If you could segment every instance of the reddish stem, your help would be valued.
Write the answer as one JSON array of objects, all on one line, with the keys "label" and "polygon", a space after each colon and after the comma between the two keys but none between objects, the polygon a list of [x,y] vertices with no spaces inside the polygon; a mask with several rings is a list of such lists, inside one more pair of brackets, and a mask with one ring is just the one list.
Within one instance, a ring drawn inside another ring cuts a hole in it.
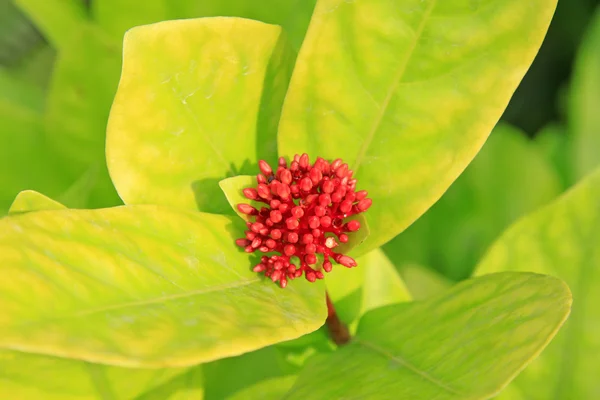
[{"label": "reddish stem", "polygon": [[344,345],[351,340],[351,336],[347,326],[340,320],[338,316],[334,306],[330,299],[328,294],[326,294],[326,299],[328,310],[328,316],[326,320],[326,324],[331,338],[334,343],[339,346]]}]

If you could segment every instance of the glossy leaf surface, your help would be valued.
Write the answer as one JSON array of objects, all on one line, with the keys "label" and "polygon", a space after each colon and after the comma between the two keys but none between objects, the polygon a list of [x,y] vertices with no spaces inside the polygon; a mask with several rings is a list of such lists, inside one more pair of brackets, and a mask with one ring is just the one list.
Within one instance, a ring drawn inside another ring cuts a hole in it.
[{"label": "glossy leaf surface", "polygon": [[552,204],[530,215],[513,225],[494,245],[480,264],[477,273],[482,274],[499,271],[525,270],[553,275],[565,280],[573,292],[573,312],[564,328],[541,356],[516,379],[515,384],[523,393],[526,399],[541,400],[556,398],[593,399],[600,393],[600,383],[595,377],[600,375],[600,342],[599,311],[600,294],[596,288],[600,283],[600,169],[593,173]]},{"label": "glossy leaf surface", "polygon": [[461,283],[443,294],[422,302],[405,303],[372,310],[361,319],[356,336],[351,343],[328,355],[318,355],[309,361],[285,399],[327,399],[348,398],[429,400],[464,399],[486,399],[494,396],[533,358],[544,348],[565,320],[570,310],[571,296],[567,286],[556,278],[528,273],[505,273],[489,275]]},{"label": "glossy leaf surface", "polygon": [[382,245],[402,231],[428,209],[444,192],[475,156],[505,108],[511,96],[533,59],[543,39],[556,5],[556,0],[505,0],[453,1],[419,0],[397,1],[380,0],[368,1],[320,0],[316,6],[306,38],[299,54],[282,115],[278,139],[280,155],[287,156],[304,152],[329,159],[343,158],[355,172],[360,188],[368,190],[375,203],[368,217],[372,233],[362,251]]},{"label": "glossy leaf surface", "polygon": [[218,213],[228,211],[228,206],[219,189],[218,182],[226,177],[253,172],[259,158],[273,160],[276,154],[276,131],[281,106],[293,64],[293,54],[286,44],[280,27],[238,18],[205,18],[169,21],[130,29],[125,37],[123,71],[108,123],[107,140],[107,161],[111,176],[122,199],[128,204],[159,204]]},{"label": "glossy leaf surface", "polygon": [[290,340],[315,330],[322,325],[326,317],[323,284],[296,280],[284,290],[251,271],[252,259],[237,249],[233,241],[240,224],[239,219],[207,214],[181,212],[154,206],[133,206],[98,210],[65,210],[32,212],[0,219],[0,263],[2,274],[12,278],[0,281],[0,348],[134,367],[186,366],[251,351],[281,341]]}]

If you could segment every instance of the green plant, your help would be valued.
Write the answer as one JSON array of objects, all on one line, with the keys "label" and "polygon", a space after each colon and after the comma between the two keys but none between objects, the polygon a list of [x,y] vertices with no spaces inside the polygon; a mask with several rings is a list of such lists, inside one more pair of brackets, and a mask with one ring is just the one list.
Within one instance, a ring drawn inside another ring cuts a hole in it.
[{"label": "green plant", "polygon": [[[249,20],[224,18],[172,21],[132,29],[126,34],[123,71],[109,120],[106,157],[112,182],[126,206],[96,210],[72,210],[35,192],[22,192],[12,204],[9,216],[1,220],[0,255],[7,279],[0,284],[0,303],[5,311],[0,321],[0,394],[36,398],[166,398],[180,396],[215,398],[410,398],[476,399],[493,397],[545,347],[569,314],[571,293],[559,279],[525,272],[505,272],[474,278],[421,302],[414,302],[380,247],[410,225],[442,195],[480,149],[539,47],[553,11],[553,1],[537,0],[534,5],[508,0],[487,3],[383,2],[358,3],[320,0],[297,58],[281,28]],[[351,233],[348,249],[360,266],[349,271],[337,265],[323,282],[292,281],[282,290],[251,271],[257,259],[236,249],[235,241],[245,230],[233,207],[249,181],[244,175],[257,173],[260,159],[271,161],[303,153],[332,160],[341,156],[353,169],[360,188],[367,189],[374,203],[365,215],[369,235],[364,242]],[[96,104],[67,99],[48,111],[75,107],[72,126],[49,116],[51,129],[64,131],[55,158],[74,160],[90,172],[104,161],[103,136],[92,121],[103,119],[112,79],[89,77],[74,58],[104,65],[113,75],[119,59],[113,43],[128,25],[106,17],[116,28],[100,30],[72,9],[63,11],[83,32],[80,44],[69,44],[55,82],[85,81],[91,91],[104,92]],[[527,264],[539,250],[501,244],[513,235],[510,230],[481,263],[479,271],[522,269],[548,273],[555,260],[577,264],[572,252]],[[583,219],[595,214],[597,173],[539,215],[561,214],[564,207],[580,210]],[[78,180],[108,206],[115,202],[107,172],[95,173],[105,184],[86,185],[93,172]],[[593,255],[599,234],[591,222],[570,246]],[[333,324],[348,323],[353,342],[337,348],[329,339]],[[47,24],[56,43],[71,42],[66,25]],[[556,195],[558,184],[549,176],[548,194],[523,206],[523,213]],[[550,247],[568,242],[559,234],[539,241]],[[527,229],[542,231],[535,214]],[[325,290],[336,307],[327,313]],[[511,393],[528,390],[518,379]],[[515,254],[516,264],[510,265],[506,255]],[[49,18],[37,7],[38,17]]]}]

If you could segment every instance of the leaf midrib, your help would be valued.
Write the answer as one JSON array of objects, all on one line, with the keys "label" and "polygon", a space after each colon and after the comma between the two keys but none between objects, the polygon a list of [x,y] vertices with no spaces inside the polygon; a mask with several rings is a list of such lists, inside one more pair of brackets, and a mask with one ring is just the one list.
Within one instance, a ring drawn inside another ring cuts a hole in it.
[{"label": "leaf midrib", "polygon": [[371,128],[362,144],[356,157],[352,168],[355,174],[356,175],[363,159],[376,133],[379,129],[386,113],[392,98],[402,79],[418,43],[422,36],[425,26],[435,7],[437,0],[432,0],[429,6],[425,11],[416,32],[413,40],[409,48],[403,61],[402,61],[389,89],[381,105]]},{"label": "leaf midrib", "polygon": [[368,341],[360,339],[359,337],[355,337],[352,341],[370,350],[377,353],[407,369],[415,374],[447,392],[459,396],[459,397],[464,395],[455,389],[447,385],[438,379],[430,375],[405,359],[397,355],[391,353]]},{"label": "leaf midrib", "polygon": [[11,326],[16,327],[20,327],[28,325],[33,325],[84,317],[98,313],[123,309],[133,307],[141,307],[153,304],[159,304],[183,298],[198,296],[218,291],[225,290],[247,286],[260,281],[260,278],[252,278],[252,279],[233,282],[225,284],[213,286],[211,287],[183,293],[179,293],[153,298],[135,301],[119,304],[115,304],[82,311],[77,313],[60,317],[54,318],[31,321],[21,323]]}]

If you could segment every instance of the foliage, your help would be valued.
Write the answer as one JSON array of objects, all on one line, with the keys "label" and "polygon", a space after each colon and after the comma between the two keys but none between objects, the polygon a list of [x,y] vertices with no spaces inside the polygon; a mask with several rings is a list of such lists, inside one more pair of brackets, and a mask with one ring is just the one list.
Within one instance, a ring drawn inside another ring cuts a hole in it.
[{"label": "foliage", "polygon": [[[598,120],[600,12],[595,15],[577,57],[563,120],[555,121],[532,139],[513,126],[497,123],[542,43],[556,5],[554,0],[398,1],[223,1],[147,0],[95,0],[89,7],[77,0],[15,0],[15,4],[35,23],[54,50],[36,48],[26,58],[53,71],[49,86],[28,63],[0,70],[0,216],[0,267],[5,277],[0,284],[0,397],[24,399],[330,399],[357,396],[372,399],[485,399],[498,395],[501,399],[598,398],[595,331],[600,317],[593,309],[599,267],[600,124]],[[345,245],[360,266],[348,270],[338,264],[323,282],[292,281],[284,290],[251,271],[256,258],[237,249],[234,240],[243,235],[245,216],[235,208],[262,158],[275,165],[277,157],[305,153],[331,160],[342,157],[374,202],[360,223],[364,228]],[[347,345],[333,344],[325,290],[353,337]],[[550,344],[570,313],[573,290],[573,315]]]}]

